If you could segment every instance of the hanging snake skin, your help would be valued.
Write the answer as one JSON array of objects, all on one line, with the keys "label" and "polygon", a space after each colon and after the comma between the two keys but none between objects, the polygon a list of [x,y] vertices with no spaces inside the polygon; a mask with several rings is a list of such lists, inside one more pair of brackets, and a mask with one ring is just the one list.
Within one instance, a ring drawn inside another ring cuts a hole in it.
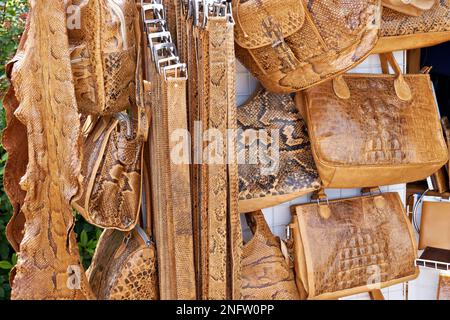
[{"label": "hanging snake skin", "polygon": [[12,73],[12,81],[20,104],[15,113],[17,117],[27,128],[29,160],[25,176],[21,179],[21,187],[27,192],[22,210],[26,221],[23,240],[20,244],[20,252],[18,256],[17,271],[12,287],[11,299],[87,299],[94,298],[86,279],[80,260],[75,235],[73,231],[74,220],[69,202],[79,188],[80,156],[80,124],[72,79],[66,24],[66,6],[63,0],[30,0],[30,26],[26,42],[23,49],[23,59],[15,63]]}]

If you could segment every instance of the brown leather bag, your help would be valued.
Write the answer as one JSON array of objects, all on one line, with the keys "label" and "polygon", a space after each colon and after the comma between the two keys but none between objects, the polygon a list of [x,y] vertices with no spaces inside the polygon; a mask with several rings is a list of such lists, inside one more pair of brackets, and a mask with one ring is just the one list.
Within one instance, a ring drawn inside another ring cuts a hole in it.
[{"label": "brown leather bag", "polygon": [[382,0],[382,4],[386,7],[404,14],[413,16],[417,16],[421,15],[425,11],[431,9],[438,0]]},{"label": "brown leather bag", "polygon": [[286,95],[271,93],[260,87],[249,100],[237,109],[238,132],[239,186],[239,212],[250,212],[273,206],[289,201],[318,189],[321,185],[312,154],[306,124],[299,114],[291,97]]},{"label": "brown leather bag", "polygon": [[287,93],[301,90],[320,83],[352,68],[366,58],[376,44],[381,16],[381,4],[380,0],[331,1],[283,0],[233,0],[233,11],[236,23],[235,31],[236,53],[238,58],[269,91],[281,93]]},{"label": "brown leather bag", "polygon": [[70,56],[78,108],[81,113],[100,115],[110,115],[127,109],[130,103],[134,103],[137,83],[135,77],[136,69],[138,65],[137,58],[139,36],[139,30],[135,23],[138,16],[135,0],[116,1],[112,0],[93,0],[81,1],[72,0],[71,3],[79,10],[73,14],[79,14],[78,19],[68,20],[68,26],[70,49]]},{"label": "brown leather bag", "polygon": [[83,187],[72,202],[72,206],[90,223],[103,228],[112,228],[124,231],[131,231],[138,222],[141,201],[142,169],[143,163],[142,158],[143,138],[136,134],[136,121],[132,121],[128,115],[123,112],[113,117],[100,118],[89,132],[85,134],[83,146],[83,157],[81,174],[83,178]]},{"label": "brown leather bag", "polygon": [[419,268],[414,266],[417,250],[417,246],[412,228],[398,193],[397,192],[328,201],[319,201],[292,207],[292,221],[290,225],[294,240],[294,257],[297,286],[305,289],[309,299],[333,299],[378,289],[414,279],[419,275]]},{"label": "brown leather bag", "polygon": [[142,211],[143,228],[138,224],[135,229],[129,232],[123,232],[116,230],[105,230],[100,237],[91,265],[87,271],[88,280],[94,293],[99,300],[155,300],[159,299],[159,291],[157,265],[156,248],[151,235],[151,220],[148,214],[149,207],[143,206]]},{"label": "brown leather bag", "polygon": [[[242,264],[242,279],[241,300],[299,300],[300,298],[295,282],[293,270],[290,266],[290,259],[287,253],[286,245],[277,237],[273,235],[261,211],[258,211],[246,214],[247,221],[253,233],[253,238],[246,243],[243,249]],[[282,245],[285,249],[283,254]]]},{"label": "brown leather bag", "polygon": [[431,46],[450,40],[450,0],[441,0],[435,2],[434,6],[430,9],[425,11],[419,16],[408,16],[388,8],[383,9],[382,19],[379,39],[372,53],[377,53],[390,52],[400,50],[406,50]]},{"label": "brown leather bag", "polygon": [[450,250],[450,203],[443,201],[423,201],[419,237],[419,250],[422,250],[428,247]]},{"label": "brown leather bag", "polygon": [[350,188],[388,185],[421,180],[431,175],[448,161],[448,154],[439,120],[437,108],[429,75],[421,74],[403,75],[392,54],[384,56],[395,70],[395,75],[379,74],[348,74],[304,91],[297,95],[297,105],[307,122],[314,157],[323,185],[332,188]]}]

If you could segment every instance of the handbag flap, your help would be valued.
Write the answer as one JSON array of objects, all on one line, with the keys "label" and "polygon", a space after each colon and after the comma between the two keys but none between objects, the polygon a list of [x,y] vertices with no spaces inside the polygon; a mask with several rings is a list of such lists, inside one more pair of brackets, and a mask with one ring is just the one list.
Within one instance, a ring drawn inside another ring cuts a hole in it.
[{"label": "handbag flap", "polygon": [[408,15],[415,16],[420,16],[423,12],[432,8],[436,2],[436,0],[411,0],[407,1],[403,0],[382,0],[382,3],[384,6],[402,13]]},{"label": "handbag flap", "polygon": [[[373,289],[372,285],[378,285],[384,287],[414,278],[418,275],[418,271],[414,264],[416,256],[416,245],[412,227],[407,217],[398,193],[393,192],[382,194],[330,201],[325,204],[310,203],[295,207],[297,218],[297,225],[299,229],[307,268],[309,298],[318,298],[331,299],[369,291]],[[327,220],[320,215],[320,206],[330,206],[331,215]]]},{"label": "handbag flap", "polygon": [[235,40],[239,46],[249,49],[253,49],[265,46],[270,45],[276,41],[279,41],[299,30],[302,26],[305,20],[305,11],[301,0],[253,0],[245,1],[243,0],[233,1],[233,11],[236,22],[235,29]]}]

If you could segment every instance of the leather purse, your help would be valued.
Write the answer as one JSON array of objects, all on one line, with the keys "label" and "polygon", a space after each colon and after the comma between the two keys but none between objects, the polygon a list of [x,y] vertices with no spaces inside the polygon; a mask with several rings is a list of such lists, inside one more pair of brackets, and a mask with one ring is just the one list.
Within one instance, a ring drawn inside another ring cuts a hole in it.
[{"label": "leather purse", "polygon": [[273,235],[261,211],[258,211],[246,214],[248,224],[253,233],[253,238],[246,243],[243,249],[242,260],[242,279],[241,300],[299,300],[300,298],[295,282],[293,269],[290,266],[290,261],[285,244],[277,237]]},{"label": "leather purse", "polygon": [[321,185],[312,154],[306,125],[297,110],[293,100],[289,95],[271,93],[260,87],[249,100],[237,109],[238,133],[239,193],[239,212],[251,212],[283,203],[319,189]]},{"label": "leather purse", "polygon": [[387,60],[395,71],[395,75],[381,74],[348,74],[304,91],[296,96],[297,106],[307,122],[314,157],[324,188],[351,188],[377,186],[403,183],[421,180],[429,176],[442,167],[448,160],[448,153],[443,136],[429,75],[421,74],[403,75],[392,54],[386,54],[382,60],[384,64]]},{"label": "leather purse", "polygon": [[292,207],[292,221],[290,227],[294,241],[294,259],[297,287],[303,287],[307,294],[308,299],[333,299],[378,289],[414,279],[419,275],[419,268],[414,266],[417,250],[417,246],[413,230],[398,193],[393,192],[345,199],[318,201]]},{"label": "leather purse", "polygon": [[437,1],[438,0],[382,0],[382,4],[386,7],[404,14],[414,16],[420,16],[423,12],[432,8]]},{"label": "leather purse", "polygon": [[[98,242],[96,250],[93,257],[91,265],[87,271],[88,280],[94,293],[99,300],[159,300],[159,285],[156,248],[152,236],[152,229],[151,218],[149,212],[149,206],[143,204],[142,209],[142,217],[143,227],[137,224],[134,230],[127,232],[110,229],[103,232]],[[145,192],[142,199],[147,198]]]},{"label": "leather purse", "polygon": [[[138,221],[141,201],[141,191],[142,179],[141,174],[143,163],[142,159],[143,139],[135,133],[137,123],[124,113],[120,113],[113,117],[103,117],[94,122],[93,126],[84,137],[83,150],[83,158],[81,166],[82,186],[79,193],[72,201],[72,206],[90,223],[102,228],[111,228],[124,231],[130,231],[135,227]],[[88,121],[84,126],[90,128]]]},{"label": "leather purse", "polygon": [[450,250],[450,203],[446,201],[423,201],[420,226],[419,239],[419,250],[423,250],[427,247]]},{"label": "leather purse", "polygon": [[450,0],[435,1],[434,5],[431,9],[424,11],[420,16],[408,16],[397,11],[387,8],[383,9],[380,33],[380,37],[372,53],[377,53],[390,52],[400,50],[407,50],[432,46],[445,42],[450,40]]},{"label": "leather purse", "polygon": [[236,53],[238,58],[264,86],[269,91],[280,93],[288,93],[301,90],[313,86],[329,79],[354,67],[367,57],[376,44],[381,16],[381,0],[334,1],[280,0],[233,0],[233,12],[236,23],[235,31]]},{"label": "leather purse", "polygon": [[116,1],[112,0],[90,0],[86,1],[72,1],[78,10],[79,19],[68,20],[68,28],[72,71],[78,107],[80,113],[98,115],[111,115],[126,110],[130,103],[134,103],[137,83],[135,77],[137,65],[140,35],[139,27],[136,23],[138,15],[135,0]]}]

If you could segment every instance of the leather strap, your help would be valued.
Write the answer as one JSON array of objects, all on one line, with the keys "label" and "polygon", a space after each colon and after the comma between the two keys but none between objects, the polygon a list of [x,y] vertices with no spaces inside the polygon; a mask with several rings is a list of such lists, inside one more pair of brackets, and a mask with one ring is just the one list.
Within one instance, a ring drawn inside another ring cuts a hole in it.
[{"label": "leather strap", "polygon": [[375,290],[369,291],[369,295],[372,301],[373,300],[385,300],[384,296],[381,291],[382,290],[377,289]]}]

